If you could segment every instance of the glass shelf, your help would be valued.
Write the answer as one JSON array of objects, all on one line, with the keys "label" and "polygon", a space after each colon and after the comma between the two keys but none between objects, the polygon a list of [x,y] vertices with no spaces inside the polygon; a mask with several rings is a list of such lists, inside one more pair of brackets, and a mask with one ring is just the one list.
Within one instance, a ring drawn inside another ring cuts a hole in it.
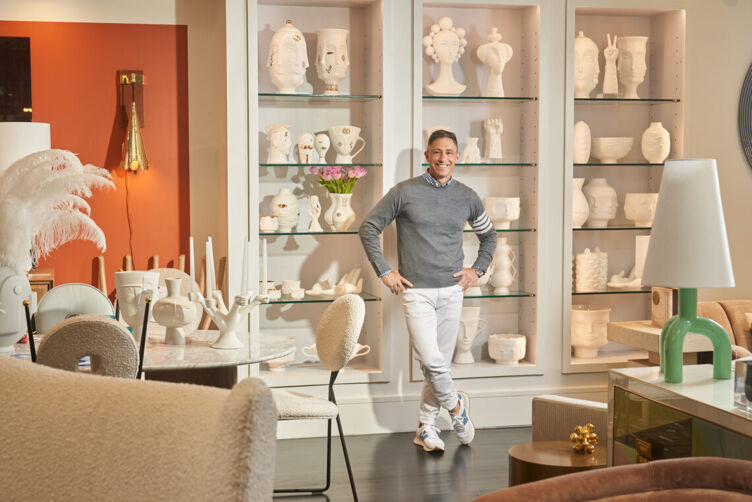
[{"label": "glass shelf", "polygon": [[[534,232],[537,230],[534,228],[512,228],[510,229],[496,229],[494,230],[498,233],[509,232]],[[474,230],[470,229],[465,229],[464,228],[463,233],[474,233]]]},{"label": "glass shelf", "polygon": [[670,98],[640,98],[636,99],[620,98],[575,98],[575,103],[594,103],[598,102],[621,103],[638,103],[653,104],[676,103],[680,102],[680,99]]},{"label": "glass shelf", "polygon": [[315,236],[330,235],[354,235],[358,234],[358,230],[354,231],[345,231],[341,232],[335,231],[309,232],[269,232],[259,233],[259,237],[275,236],[298,235],[311,235]]},{"label": "glass shelf", "polygon": [[574,163],[573,166],[576,167],[660,167],[665,165],[662,163]]},{"label": "glass shelf", "polygon": [[422,96],[423,100],[451,101],[485,101],[496,102],[494,101],[503,102],[526,102],[537,101],[538,97],[494,97],[472,96],[429,96],[425,95]]},{"label": "glass shelf", "polygon": [[[271,301],[267,304],[262,304],[260,305],[281,304],[317,303],[329,303],[334,301],[337,297],[329,296],[314,296],[306,294],[302,299],[294,299],[288,296],[283,295],[280,299]],[[358,295],[365,301],[380,301],[380,298],[372,294],[363,292]]]},{"label": "glass shelf", "polygon": [[581,231],[650,231],[653,227],[641,227],[625,225],[623,226],[611,226],[599,228],[581,227],[583,228],[573,228],[572,230],[576,232]]},{"label": "glass shelf", "polygon": [[317,94],[289,94],[267,93],[259,93],[258,98],[260,102],[295,102],[324,103],[332,101],[348,101],[359,102],[377,100],[381,99],[382,95],[358,94],[354,95],[346,94],[331,95]]},{"label": "glass shelf", "polygon": [[287,163],[259,163],[259,167],[272,167],[270,168],[279,167],[309,167],[313,166],[318,167],[352,167],[356,166],[367,167],[378,167],[383,165],[380,163],[365,163],[355,162],[350,164],[333,164],[329,163],[325,164],[321,164],[317,163],[313,164]]},{"label": "glass shelf", "polygon": [[506,294],[494,294],[492,288],[488,288],[482,287],[481,289],[482,291],[480,295],[465,295],[464,298],[467,299],[495,298],[514,298],[529,297],[533,297],[536,295],[534,293],[522,291],[511,291]]},{"label": "glass shelf", "polygon": [[650,294],[652,290],[649,288],[629,288],[627,289],[609,288],[603,291],[585,292],[572,292],[572,296],[591,295],[597,295],[620,294]]},{"label": "glass shelf", "polygon": [[[456,163],[454,167],[533,167],[537,166],[537,163]],[[422,166],[427,167],[430,165],[427,163],[423,163]]]}]

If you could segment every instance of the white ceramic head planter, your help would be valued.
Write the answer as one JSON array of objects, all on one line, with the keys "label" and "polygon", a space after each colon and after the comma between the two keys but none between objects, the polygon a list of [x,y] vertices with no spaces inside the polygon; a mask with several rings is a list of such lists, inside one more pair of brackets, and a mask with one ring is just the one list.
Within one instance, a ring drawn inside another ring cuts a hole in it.
[{"label": "white ceramic head planter", "polygon": [[519,219],[520,215],[520,197],[488,197],[483,199],[483,202],[489,217],[492,221],[496,229],[509,229],[512,221]]},{"label": "white ceramic head planter", "polygon": [[278,89],[278,93],[289,94],[294,94],[297,87],[305,81],[305,74],[309,64],[305,39],[302,33],[288,20],[284,26],[276,31],[271,40],[269,54],[266,65],[269,69],[272,82]]},{"label": "white ceramic head planter", "polygon": [[651,227],[654,219],[659,193],[626,193],[625,200],[624,210],[626,218],[634,222],[635,226],[640,227]]},{"label": "white ceramic head planter", "polygon": [[116,288],[116,293],[120,312],[124,320],[132,329],[135,340],[139,342],[142,329],[143,317],[146,297],[154,297],[158,290],[159,282],[159,272],[137,271],[122,271],[114,273]]},{"label": "white ceramic head planter", "polygon": [[298,150],[299,162],[302,164],[312,164],[314,160],[314,154],[313,156],[314,146],[314,136],[309,133],[304,133],[299,136],[298,141]]},{"label": "white ceramic head planter", "polygon": [[526,351],[526,336],[519,334],[494,334],[489,336],[488,341],[488,349],[490,357],[495,360],[497,364],[504,365],[517,365],[519,361],[525,357]]},{"label": "white ceramic head planter", "polygon": [[571,344],[574,350],[574,356],[582,358],[593,358],[597,357],[599,348],[607,344],[607,323],[609,322],[610,308],[606,308],[597,306],[581,305],[573,305],[571,313]]},{"label": "white ceramic head planter", "polygon": [[648,37],[640,36],[620,37],[617,42],[618,53],[617,68],[618,79],[623,88],[623,93],[622,97],[628,99],[639,99],[637,92],[637,87],[644,81],[647,68],[646,63],[646,46]]},{"label": "white ceramic head planter", "polygon": [[614,188],[608,185],[605,178],[593,178],[583,187],[583,191],[587,199],[589,207],[589,215],[586,224],[587,227],[594,228],[605,228],[610,220],[615,218],[618,206],[617,201],[617,194]]},{"label": "white ceramic head planter", "polygon": [[485,325],[486,321],[479,318],[481,307],[462,307],[461,317],[455,349],[454,362],[460,364],[471,364],[476,361],[471,353],[472,344],[478,333],[481,323]]},{"label": "white ceramic head planter", "polygon": [[346,77],[349,65],[349,60],[347,46],[347,37],[350,31],[343,29],[319,29],[317,33],[316,67],[318,76],[325,84],[325,89],[324,94],[329,95],[335,95],[340,94],[338,87],[339,82]]},{"label": "white ceramic head planter", "polygon": [[575,98],[589,98],[591,92],[597,85],[600,72],[598,58],[599,50],[596,44],[581,31],[575,39],[574,51],[575,61],[574,77],[575,83]]},{"label": "white ceramic head planter", "polygon": [[494,27],[487,38],[488,42],[479,46],[476,51],[477,56],[482,62],[490,67],[490,72],[486,87],[482,95],[486,97],[504,97],[504,92],[502,78],[502,73],[506,64],[511,58],[513,54],[513,48],[508,44],[501,42],[502,36],[498,33],[498,29]]},{"label": "white ceramic head planter", "polygon": [[271,124],[266,127],[266,133],[268,141],[268,163],[279,163],[283,164],[289,162],[289,156],[292,145],[292,141],[289,129],[290,125],[278,124]]},{"label": "white ceramic head planter", "polygon": [[320,133],[315,136],[314,147],[318,155],[318,164],[326,164],[326,154],[329,149],[331,144],[330,139],[328,135],[324,133]]},{"label": "white ceramic head planter", "polygon": [[452,72],[452,65],[457,62],[464,52],[467,42],[464,28],[454,28],[452,19],[448,17],[442,17],[437,24],[431,25],[430,34],[424,37],[423,42],[425,53],[440,65],[439,75],[434,82],[425,86],[428,94],[436,96],[456,96],[464,92],[466,86],[456,81]]}]

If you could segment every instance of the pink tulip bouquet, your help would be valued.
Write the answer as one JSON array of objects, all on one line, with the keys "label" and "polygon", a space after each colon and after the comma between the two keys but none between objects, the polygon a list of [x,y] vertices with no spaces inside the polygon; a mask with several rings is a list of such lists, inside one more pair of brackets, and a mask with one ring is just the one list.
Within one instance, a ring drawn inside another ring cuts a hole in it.
[{"label": "pink tulip bouquet", "polygon": [[358,180],[367,174],[367,169],[360,166],[337,166],[315,167],[310,167],[309,172],[319,177],[318,183],[332,193],[349,194]]}]

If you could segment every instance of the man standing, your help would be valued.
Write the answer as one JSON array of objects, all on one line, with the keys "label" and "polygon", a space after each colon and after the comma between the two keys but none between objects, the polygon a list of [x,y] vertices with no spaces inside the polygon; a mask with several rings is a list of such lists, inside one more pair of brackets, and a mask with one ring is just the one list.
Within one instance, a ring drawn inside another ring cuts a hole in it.
[{"label": "man standing", "polygon": [[[469,399],[466,393],[456,390],[449,370],[459,327],[464,290],[484,274],[490,264],[496,245],[495,231],[478,196],[473,190],[452,178],[452,172],[459,157],[456,135],[446,130],[437,130],[430,136],[425,154],[429,167],[423,175],[402,182],[392,188],[372,210],[360,228],[359,234],[366,253],[377,274],[392,293],[400,295],[405,314],[411,345],[420,363],[425,378],[420,401],[419,424],[414,442],[426,451],[443,451],[444,445],[435,422],[442,406],[449,411],[453,427],[462,444],[469,444],[474,436],[474,427],[468,415]],[[380,246],[379,235],[395,219],[397,224],[399,267],[395,271],[386,263]],[[463,269],[462,231],[466,222],[470,223],[481,242],[478,255],[472,267]]]}]

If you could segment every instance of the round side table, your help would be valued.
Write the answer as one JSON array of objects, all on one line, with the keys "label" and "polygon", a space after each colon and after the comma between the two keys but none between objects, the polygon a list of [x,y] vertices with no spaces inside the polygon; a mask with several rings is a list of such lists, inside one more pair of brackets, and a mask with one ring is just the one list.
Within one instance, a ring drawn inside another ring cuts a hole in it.
[{"label": "round side table", "polygon": [[580,454],[573,452],[571,441],[538,441],[516,445],[509,449],[509,486],[535,481],[561,475],[592,469],[605,467],[607,460],[606,445],[599,445],[592,454]]}]

